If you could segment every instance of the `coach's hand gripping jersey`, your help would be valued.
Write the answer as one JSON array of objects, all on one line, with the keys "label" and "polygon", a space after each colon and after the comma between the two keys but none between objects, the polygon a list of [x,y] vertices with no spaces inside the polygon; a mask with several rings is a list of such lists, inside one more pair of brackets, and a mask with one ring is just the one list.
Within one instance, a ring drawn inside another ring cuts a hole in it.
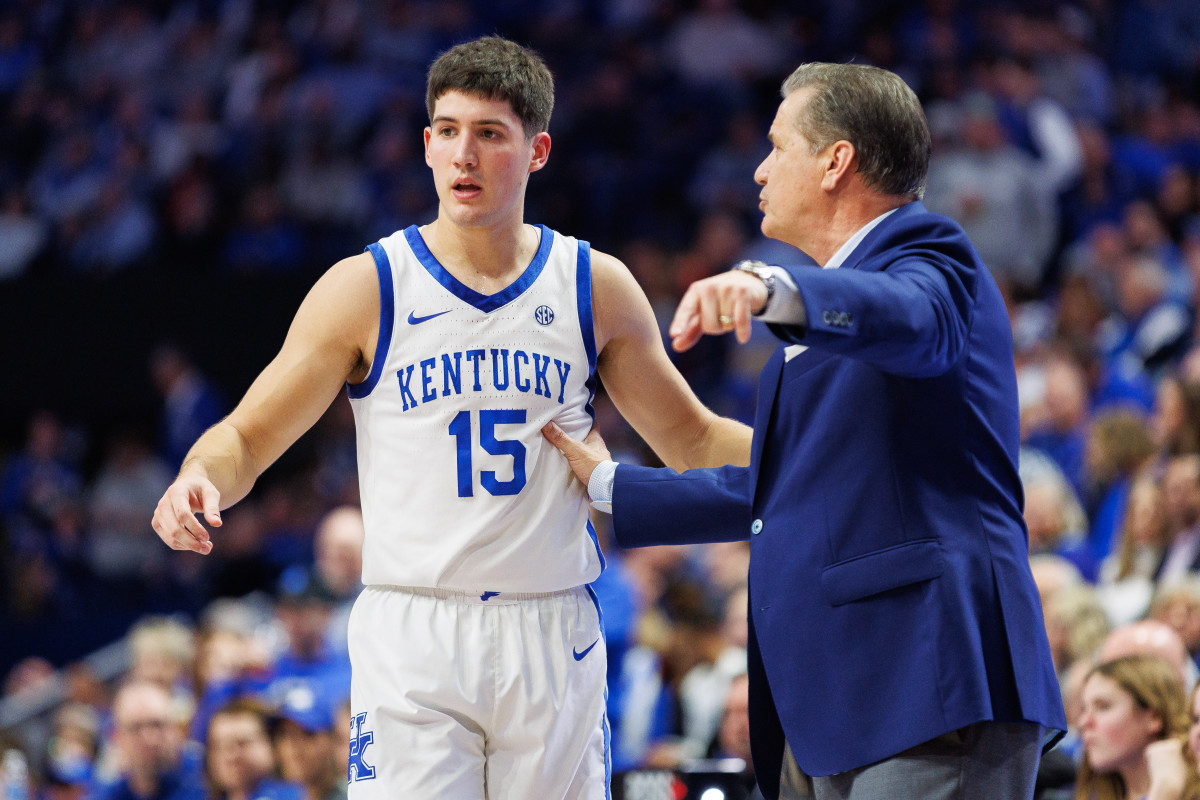
[{"label": "coach's hand gripping jersey", "polygon": [[589,245],[541,226],[541,243],[531,263],[515,282],[495,295],[482,295],[459,282],[431,254],[415,225],[368,246],[377,265],[381,294],[380,335],[369,378],[348,389],[356,421],[360,492],[366,530],[363,583],[467,590],[550,592],[590,583],[604,565],[588,515],[586,491],[571,475],[564,458],[539,433],[551,419],[572,437],[583,438],[592,426],[596,355],[592,324]]}]

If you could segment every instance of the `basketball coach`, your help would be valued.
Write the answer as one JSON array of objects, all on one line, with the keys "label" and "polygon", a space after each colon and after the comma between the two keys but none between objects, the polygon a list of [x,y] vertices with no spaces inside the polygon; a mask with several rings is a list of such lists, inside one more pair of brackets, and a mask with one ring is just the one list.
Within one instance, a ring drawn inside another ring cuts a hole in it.
[{"label": "basketball coach", "polygon": [[745,343],[755,314],[782,340],[761,376],[750,465],[678,472],[612,463],[597,436],[576,443],[549,425],[546,431],[599,504],[611,499],[616,539],[624,547],[749,539],[751,739],[755,772],[764,795],[775,798],[793,759],[803,773],[796,788],[821,800],[903,799],[1008,800],[1031,797],[1042,747],[1066,726],[1028,557],[1018,470],[1018,407],[1010,325],[999,289],[959,225],[929,211],[921,203],[930,151],[930,134],[918,99],[896,74],[870,66],[809,63],[789,76],[769,135],[772,150],[757,170],[765,235],[793,244],[819,264],[777,268],[749,262],[690,286],[669,329],[676,350],[687,350],[704,334],[734,333]]}]

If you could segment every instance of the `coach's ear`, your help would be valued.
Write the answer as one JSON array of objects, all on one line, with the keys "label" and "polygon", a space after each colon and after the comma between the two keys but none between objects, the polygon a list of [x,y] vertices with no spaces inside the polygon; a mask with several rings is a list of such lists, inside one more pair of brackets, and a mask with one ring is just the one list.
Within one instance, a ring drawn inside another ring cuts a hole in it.
[{"label": "coach's ear", "polygon": [[543,168],[547,162],[551,147],[551,140],[548,132],[542,132],[536,133],[532,140],[532,145],[533,149],[530,164],[529,172],[534,172]]},{"label": "coach's ear", "polygon": [[833,191],[850,176],[856,173],[856,148],[851,142],[844,140],[839,140],[828,147],[821,155],[826,161],[821,186],[824,191],[829,192]]}]

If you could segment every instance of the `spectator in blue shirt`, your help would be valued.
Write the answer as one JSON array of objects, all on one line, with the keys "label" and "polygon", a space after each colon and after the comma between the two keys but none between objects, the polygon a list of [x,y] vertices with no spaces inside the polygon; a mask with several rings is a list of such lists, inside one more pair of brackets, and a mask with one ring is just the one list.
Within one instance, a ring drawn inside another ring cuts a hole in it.
[{"label": "spectator in blue shirt", "polygon": [[[327,637],[331,617],[337,598],[318,572],[305,567],[297,566],[287,569],[280,579],[276,616],[287,635],[288,647],[275,661],[273,684],[292,679],[303,679],[316,682],[333,703],[338,703],[348,698],[350,690],[350,664],[348,650],[336,650],[330,643]],[[275,685],[268,687],[268,693],[276,691]]]},{"label": "spectator in blue shirt", "polygon": [[96,793],[97,800],[204,800],[206,794],[199,753],[186,748],[183,724],[174,712],[170,694],[162,685],[145,680],[134,680],[119,688],[113,702],[113,743],[119,753],[122,770],[120,781]]},{"label": "spectator in blue shirt", "polygon": [[162,455],[172,469],[178,467],[194,439],[222,418],[227,410],[225,402],[218,391],[181,350],[171,345],[164,345],[155,350],[150,359],[151,377],[164,402],[161,424],[161,445]]}]

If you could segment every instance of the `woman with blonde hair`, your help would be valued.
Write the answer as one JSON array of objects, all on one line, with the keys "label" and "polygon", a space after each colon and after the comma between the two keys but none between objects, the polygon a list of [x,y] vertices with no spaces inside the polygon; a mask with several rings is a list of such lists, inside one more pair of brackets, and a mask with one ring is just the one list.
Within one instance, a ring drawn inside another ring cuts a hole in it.
[{"label": "woman with blonde hair", "polygon": [[1084,749],[1076,783],[1075,800],[1200,800],[1200,780],[1194,760],[1185,756],[1186,740],[1190,723],[1186,695],[1176,670],[1158,657],[1137,655],[1110,660],[1096,666],[1087,677],[1083,690],[1083,711],[1080,717],[1080,730]]},{"label": "woman with blonde hair", "polygon": [[1047,600],[1044,606],[1044,618],[1056,670],[1061,678],[1075,661],[1093,658],[1112,629],[1108,617],[1094,587],[1082,583],[1077,585],[1063,587]]},{"label": "woman with blonde hair", "polygon": [[1192,755],[1192,761],[1200,768],[1200,681],[1193,689],[1190,697],[1188,710],[1189,714],[1190,724],[1188,735],[1188,745]]}]

